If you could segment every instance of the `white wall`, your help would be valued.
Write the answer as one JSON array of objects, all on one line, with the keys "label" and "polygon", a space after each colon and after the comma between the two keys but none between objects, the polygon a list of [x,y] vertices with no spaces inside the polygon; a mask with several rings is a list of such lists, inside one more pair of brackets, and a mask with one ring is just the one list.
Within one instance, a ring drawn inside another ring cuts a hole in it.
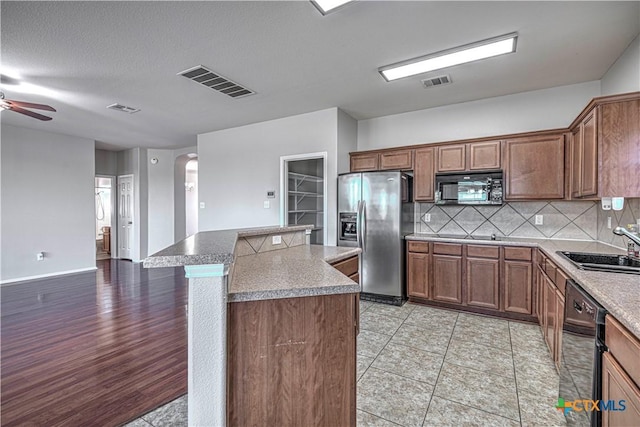
[{"label": "white wall", "polygon": [[593,81],[584,83],[491,98],[360,121],[358,123],[358,151],[416,144],[441,142],[454,140],[566,127],[572,122],[592,98],[600,95],[600,81]]},{"label": "white wall", "polygon": [[338,139],[337,144],[338,154],[338,174],[350,172],[350,163],[349,152],[357,151],[357,144],[358,122],[342,110],[338,110]]},{"label": "white wall", "polygon": [[[185,187],[185,208],[186,230],[186,235],[190,236],[198,232],[198,215],[199,211],[198,204],[198,170],[186,170],[186,182],[193,186],[191,190],[187,191]],[[197,160],[192,160],[189,162],[196,162],[197,165]]]},{"label": "white wall", "polygon": [[[1,239],[1,261],[0,280],[4,282],[27,277],[42,276],[95,268],[95,223],[94,166],[95,144],[93,140],[39,131],[3,124],[0,146],[1,158],[1,190],[2,198],[0,231]],[[36,261],[36,252],[45,251],[45,261]]]},{"label": "white wall", "polygon": [[[174,187],[173,183],[174,177],[174,155],[172,150],[152,149],[147,149],[148,178],[148,254],[152,254],[174,243]],[[151,158],[158,158],[157,164],[151,164]]]},{"label": "white wall", "polygon": [[118,172],[117,165],[117,153],[113,151],[102,150],[97,148],[95,151],[95,175],[103,175],[116,176]]},{"label": "white wall", "polygon": [[631,92],[640,91],[640,34],[631,43],[602,78],[601,83],[602,95],[608,95]]},{"label": "white wall", "polygon": [[[199,209],[199,231],[272,225],[279,224],[279,176],[280,156],[327,151],[327,175],[328,183],[327,200],[328,244],[335,245],[336,237],[336,217],[337,135],[338,108],[331,108],[325,110],[229,129],[198,135],[199,185],[199,201],[205,203],[205,209]],[[263,204],[268,190],[276,190],[277,198],[271,201],[271,209],[264,209]]]}]

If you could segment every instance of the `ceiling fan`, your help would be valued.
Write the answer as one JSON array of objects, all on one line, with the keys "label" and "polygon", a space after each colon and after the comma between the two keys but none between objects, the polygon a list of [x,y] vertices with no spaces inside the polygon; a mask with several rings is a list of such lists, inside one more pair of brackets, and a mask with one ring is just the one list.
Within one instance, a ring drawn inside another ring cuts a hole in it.
[{"label": "ceiling fan", "polygon": [[48,105],[25,102],[5,99],[5,96],[3,92],[0,92],[0,110],[8,110],[20,113],[43,121],[47,121],[52,120],[52,118],[29,110],[30,109],[36,109],[50,111],[55,112],[56,110],[52,107]]}]

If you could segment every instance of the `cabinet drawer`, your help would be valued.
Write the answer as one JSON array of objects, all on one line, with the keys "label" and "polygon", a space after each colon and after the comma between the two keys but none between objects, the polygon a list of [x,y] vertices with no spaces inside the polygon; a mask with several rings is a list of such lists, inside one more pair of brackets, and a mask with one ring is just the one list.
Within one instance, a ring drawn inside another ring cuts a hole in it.
[{"label": "cabinet drawer", "polygon": [[467,245],[467,257],[487,258],[498,259],[499,257],[499,247],[495,246],[477,245]]},{"label": "cabinet drawer", "polygon": [[347,276],[351,276],[358,273],[358,258],[359,257],[355,256],[339,262],[332,264],[334,268],[335,268],[342,273]]},{"label": "cabinet drawer", "polygon": [[504,258],[508,260],[528,261],[532,261],[532,248],[516,247],[504,247]]},{"label": "cabinet drawer", "polygon": [[440,243],[433,243],[433,250],[435,254],[454,255],[462,255],[462,244]]},{"label": "cabinet drawer", "polygon": [[408,251],[410,252],[429,253],[429,243],[425,242],[409,241],[408,244]]},{"label": "cabinet drawer", "polygon": [[566,285],[567,280],[569,280],[569,277],[562,269],[558,268],[556,270],[555,282],[556,286],[563,296],[565,295]]},{"label": "cabinet drawer", "polygon": [[380,154],[380,170],[390,170],[397,169],[408,170],[413,169],[413,150],[401,150],[397,151],[387,152]]},{"label": "cabinet drawer", "polygon": [[555,264],[548,259],[545,260],[544,269],[545,273],[546,273],[554,284],[556,284],[556,274],[557,268]]},{"label": "cabinet drawer", "polygon": [[360,283],[359,278],[359,273],[355,273],[355,274],[349,276],[350,279],[359,284]]},{"label": "cabinet drawer", "polygon": [[638,355],[640,355],[640,341],[615,319],[611,315],[607,315],[605,319],[605,343],[611,353],[624,369],[632,380],[638,385],[640,385],[640,363],[638,363]]}]

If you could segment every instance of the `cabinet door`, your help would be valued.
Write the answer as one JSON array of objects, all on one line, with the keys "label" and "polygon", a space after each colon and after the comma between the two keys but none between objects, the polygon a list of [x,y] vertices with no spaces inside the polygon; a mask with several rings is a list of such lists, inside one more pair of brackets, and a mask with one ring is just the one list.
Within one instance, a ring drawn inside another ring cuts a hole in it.
[{"label": "cabinet door", "polygon": [[640,197],[640,179],[638,179],[638,165],[640,165],[640,151],[638,147],[640,143],[640,100],[633,100],[600,105],[598,113],[598,138],[600,183],[599,194],[604,196],[613,195],[624,197]]},{"label": "cabinet door", "polygon": [[532,264],[529,262],[515,261],[504,261],[504,308],[505,312],[510,312],[528,314],[533,314],[532,300],[533,296],[532,275]]},{"label": "cabinet door", "polygon": [[571,151],[571,197],[576,198],[581,197],[581,180],[582,172],[581,168],[582,162],[582,125],[578,125],[572,132],[571,139]]},{"label": "cabinet door", "polygon": [[398,150],[396,151],[385,152],[380,154],[380,170],[409,170],[413,169],[413,150]]},{"label": "cabinet door", "polygon": [[438,147],[438,172],[465,171],[466,167],[466,144],[459,144],[457,145],[453,145]]},{"label": "cabinet door", "polygon": [[499,310],[499,260],[495,259],[467,258],[466,267],[466,305],[485,308]]},{"label": "cabinet door", "polygon": [[555,334],[556,336],[557,310],[556,306],[557,300],[555,290],[552,282],[545,276],[543,276],[545,284],[545,305],[544,310],[545,314],[544,337],[553,359],[556,351],[555,348],[556,343]]},{"label": "cabinet door", "polygon": [[[608,404],[614,403],[612,410],[602,411],[602,427],[627,426],[637,426],[640,419],[640,391],[616,360],[608,351],[603,354],[602,379],[602,401]],[[625,408],[623,409],[620,402],[624,401]]]},{"label": "cabinet door", "polygon": [[461,304],[462,302],[461,292],[462,284],[462,257],[445,255],[433,255],[433,293],[432,300]]},{"label": "cabinet door", "polygon": [[591,196],[597,194],[598,166],[598,154],[596,124],[596,110],[594,110],[582,121],[582,155],[580,173],[581,173],[580,186],[580,196]]},{"label": "cabinet door", "polygon": [[350,154],[350,171],[353,172],[374,171],[379,169],[379,153],[367,153],[363,154]]},{"label": "cabinet door", "polygon": [[563,296],[557,288],[555,291],[556,298],[555,313],[554,336],[555,341],[554,348],[553,357],[556,367],[559,371],[561,362],[562,342],[562,334],[564,314],[565,300]]},{"label": "cabinet door", "polygon": [[415,150],[414,184],[414,197],[415,201],[434,201],[434,160],[435,148],[424,148]]},{"label": "cabinet door", "polygon": [[487,142],[470,143],[467,148],[469,156],[469,169],[472,170],[495,169],[500,169],[501,165],[500,161],[501,153],[501,141],[491,141]]},{"label": "cabinet door", "polygon": [[429,281],[429,255],[425,253],[413,253],[409,252],[407,258],[407,280],[408,294],[410,297],[427,298],[429,297],[428,287]]},{"label": "cabinet door", "polygon": [[504,163],[506,187],[506,200],[562,199],[564,195],[564,134],[555,135],[514,139],[505,141],[504,150]]}]

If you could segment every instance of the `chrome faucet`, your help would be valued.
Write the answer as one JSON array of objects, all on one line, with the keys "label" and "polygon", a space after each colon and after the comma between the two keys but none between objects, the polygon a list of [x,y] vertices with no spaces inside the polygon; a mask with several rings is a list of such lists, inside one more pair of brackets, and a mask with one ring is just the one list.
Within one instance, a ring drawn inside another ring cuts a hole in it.
[{"label": "chrome faucet", "polygon": [[613,233],[620,236],[625,236],[635,243],[635,244],[640,245],[640,237],[630,232],[624,228],[619,226],[613,229]]}]

